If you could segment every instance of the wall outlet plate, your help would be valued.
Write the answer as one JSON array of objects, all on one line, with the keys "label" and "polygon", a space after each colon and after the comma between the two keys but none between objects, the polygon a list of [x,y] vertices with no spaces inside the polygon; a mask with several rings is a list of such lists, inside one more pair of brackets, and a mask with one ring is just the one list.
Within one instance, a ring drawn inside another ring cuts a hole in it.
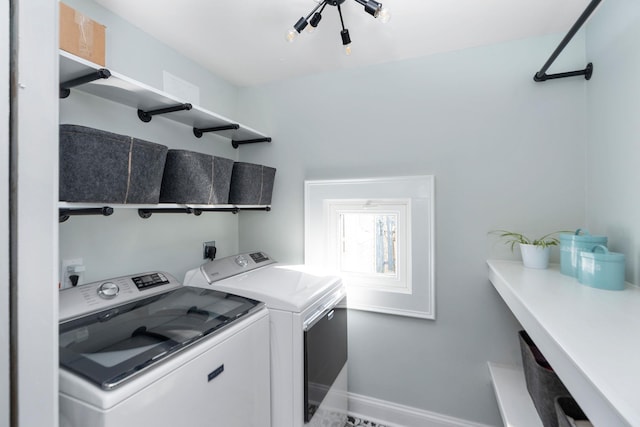
[{"label": "wall outlet plate", "polygon": [[75,258],[71,259],[63,259],[60,272],[61,276],[60,281],[62,289],[68,288],[73,286],[69,276],[74,275],[78,275],[77,286],[83,283],[85,267],[82,258]]},{"label": "wall outlet plate", "polygon": [[214,255],[215,257],[215,249],[216,251],[215,241],[205,241],[207,242],[203,242],[203,259],[214,259],[210,257],[211,250],[213,250],[214,251]]}]

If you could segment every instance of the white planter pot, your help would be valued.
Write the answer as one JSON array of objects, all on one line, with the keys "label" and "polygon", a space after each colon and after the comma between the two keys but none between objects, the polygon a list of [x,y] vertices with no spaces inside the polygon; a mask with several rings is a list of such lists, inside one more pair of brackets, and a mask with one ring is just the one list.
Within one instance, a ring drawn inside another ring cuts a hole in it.
[{"label": "white planter pot", "polygon": [[533,245],[520,244],[522,259],[524,266],[528,268],[541,269],[546,269],[549,263],[550,247],[544,247]]}]

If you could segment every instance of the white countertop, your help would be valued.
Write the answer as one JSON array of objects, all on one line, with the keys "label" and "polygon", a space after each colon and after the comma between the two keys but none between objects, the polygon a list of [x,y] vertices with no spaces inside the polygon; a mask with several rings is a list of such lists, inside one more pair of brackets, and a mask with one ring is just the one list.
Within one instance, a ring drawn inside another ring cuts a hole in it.
[{"label": "white countertop", "polygon": [[524,328],[535,342],[591,421],[598,427],[640,426],[640,288],[628,285],[624,291],[611,291],[595,289],[582,285],[574,278],[560,274],[559,265],[552,265],[548,270],[525,269],[520,261],[489,260],[489,279]]}]

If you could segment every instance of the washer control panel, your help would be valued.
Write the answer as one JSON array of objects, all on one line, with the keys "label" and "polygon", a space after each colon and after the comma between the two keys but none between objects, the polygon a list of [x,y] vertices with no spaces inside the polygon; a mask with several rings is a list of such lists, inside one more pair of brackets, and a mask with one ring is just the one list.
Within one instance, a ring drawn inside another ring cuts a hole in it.
[{"label": "washer control panel", "polygon": [[255,252],[245,253],[213,260],[202,265],[201,269],[210,284],[211,283],[265,266],[276,262],[265,253],[257,251]]},{"label": "washer control panel", "polygon": [[119,292],[119,288],[118,285],[112,282],[104,282],[98,287],[97,292],[99,296],[105,299],[111,299],[117,296]]},{"label": "washer control panel", "polygon": [[62,290],[59,293],[59,320],[63,321],[86,315],[95,312],[101,311],[139,299],[170,291],[183,285],[166,272],[150,272],[135,275],[114,278]]}]

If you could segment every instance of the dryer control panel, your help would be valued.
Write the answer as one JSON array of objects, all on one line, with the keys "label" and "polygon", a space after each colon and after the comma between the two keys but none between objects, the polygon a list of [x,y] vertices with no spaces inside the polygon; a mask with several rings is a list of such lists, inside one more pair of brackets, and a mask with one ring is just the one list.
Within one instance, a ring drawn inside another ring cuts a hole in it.
[{"label": "dryer control panel", "polygon": [[129,276],[124,276],[91,283],[71,288],[64,289],[59,292],[59,318],[61,322],[120,305],[142,298],[166,292],[183,285],[166,272],[149,272]]},{"label": "dryer control panel", "polygon": [[250,252],[213,260],[206,263],[201,266],[201,270],[209,283],[217,281],[262,267],[276,262],[263,252],[258,251],[256,252]]}]

